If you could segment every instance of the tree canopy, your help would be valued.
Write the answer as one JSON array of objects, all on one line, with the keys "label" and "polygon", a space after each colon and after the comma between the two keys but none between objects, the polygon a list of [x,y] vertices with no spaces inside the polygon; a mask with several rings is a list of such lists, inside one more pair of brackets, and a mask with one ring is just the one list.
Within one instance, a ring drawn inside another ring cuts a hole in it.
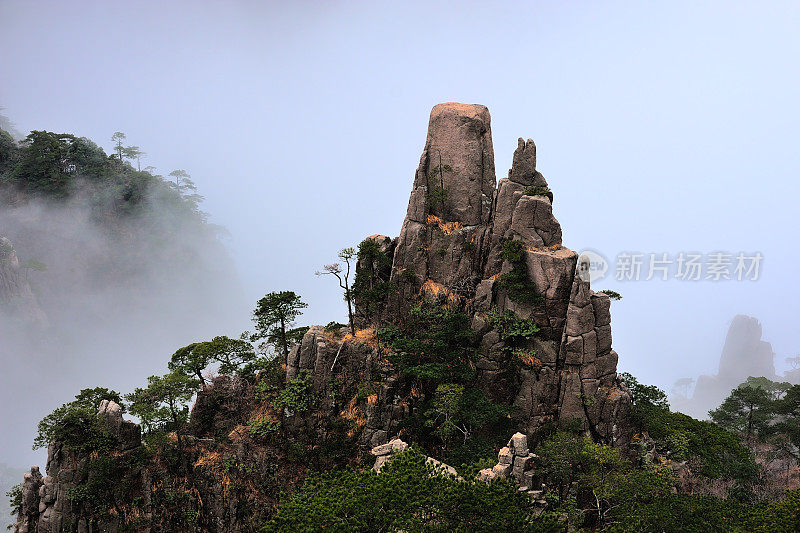
[{"label": "tree canopy", "polygon": [[162,376],[150,376],[146,387],[135,389],[133,393],[127,395],[126,399],[130,402],[130,412],[139,418],[145,431],[149,433],[156,432],[179,431],[188,418],[189,412],[188,403],[194,395],[200,385],[200,381],[194,377],[183,373],[174,371]]},{"label": "tree canopy", "polygon": [[178,371],[194,377],[203,385],[206,381],[203,373],[211,364],[218,364],[218,371],[222,374],[232,374],[245,365],[255,360],[256,356],[251,343],[240,339],[234,339],[224,336],[217,336],[210,341],[194,343],[179,349],[173,354],[169,363],[169,370]]},{"label": "tree canopy", "polygon": [[111,439],[97,415],[100,403],[104,400],[114,401],[124,409],[125,405],[119,393],[103,387],[82,389],[74,400],[56,409],[38,423],[37,434],[34,440],[33,449],[47,447],[50,442],[57,441],[63,442],[67,447],[78,449],[95,448],[99,449],[109,444]]},{"label": "tree canopy", "polygon": [[289,354],[289,337],[287,333],[287,328],[291,327],[296,319],[308,305],[302,301],[301,297],[292,291],[281,291],[279,292],[270,292],[258,301],[253,320],[255,324],[256,333],[253,337],[254,340],[262,339],[267,343],[279,348],[284,356]]}]

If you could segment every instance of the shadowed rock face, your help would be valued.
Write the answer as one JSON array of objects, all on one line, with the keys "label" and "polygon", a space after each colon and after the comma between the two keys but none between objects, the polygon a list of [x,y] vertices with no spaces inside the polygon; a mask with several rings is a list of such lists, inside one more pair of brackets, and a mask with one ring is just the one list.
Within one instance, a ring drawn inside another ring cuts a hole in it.
[{"label": "shadowed rock face", "polygon": [[12,243],[6,238],[0,236],[0,314],[4,311],[14,311],[13,315],[21,318],[24,324],[42,327],[46,327],[48,323],[46,315],[40,308],[24,275]]}]

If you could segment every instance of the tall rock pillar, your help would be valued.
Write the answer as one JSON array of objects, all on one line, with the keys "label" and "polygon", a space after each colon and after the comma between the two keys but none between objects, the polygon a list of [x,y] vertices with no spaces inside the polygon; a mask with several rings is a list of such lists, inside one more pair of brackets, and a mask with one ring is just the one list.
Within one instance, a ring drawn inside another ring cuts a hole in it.
[{"label": "tall rock pillar", "polygon": [[495,171],[489,111],[485,106],[455,103],[445,103],[435,106],[431,111],[426,142],[415,177],[406,217],[398,240],[392,268],[392,280],[399,286],[402,297],[398,301],[405,301],[423,285],[442,286],[446,289],[467,296],[472,295],[482,273],[481,253],[491,220],[495,187]]}]

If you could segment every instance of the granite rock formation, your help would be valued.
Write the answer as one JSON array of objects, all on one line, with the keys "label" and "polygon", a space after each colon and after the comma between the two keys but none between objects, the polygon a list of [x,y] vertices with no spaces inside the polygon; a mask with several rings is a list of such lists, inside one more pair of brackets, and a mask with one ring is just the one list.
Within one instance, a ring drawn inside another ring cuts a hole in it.
[{"label": "granite rock formation", "polygon": [[[250,376],[218,376],[200,390],[181,439],[172,433],[167,455],[132,462],[125,474],[126,500],[138,500],[136,511],[122,505],[102,525],[103,531],[119,531],[117,516],[143,531],[252,531],[276,501],[276,495],[299,486],[313,456],[316,470],[357,461],[371,448],[377,470],[406,445],[401,439],[411,417],[424,409],[425,395],[418,381],[402,374],[390,361],[391,350],[376,333],[376,327],[401,324],[420,299],[433,296],[467,315],[462,324],[474,331],[474,350],[479,354],[469,381],[493,402],[510,408],[513,438],[499,454],[499,464],[483,477],[512,476],[519,485],[533,490],[536,457],[530,451],[543,437],[545,428],[560,425],[576,426],[597,440],[625,448],[630,441],[630,395],[616,375],[617,354],[611,349],[610,298],[592,291],[589,282],[576,273],[578,254],[562,246],[562,229],[553,214],[553,195],[536,165],[535,143],[520,139],[509,175],[496,183],[489,111],[482,105],[438,104],[431,114],[426,144],[416,173],[405,220],[397,239],[374,234],[361,243],[356,282],[360,294],[370,293],[368,300],[356,301],[357,329],[311,326],[284,361],[274,361]],[[51,442],[46,478],[32,472],[26,479],[25,502],[16,531],[89,531],[85,511],[72,507],[65,495],[73,487],[86,482],[83,456]],[[104,402],[99,411],[119,443],[116,453],[122,458],[140,448],[139,430],[123,420],[118,405]],[[539,326],[539,332],[511,344],[495,317],[511,315]],[[194,495],[197,524],[186,526],[186,510],[167,502],[177,493]],[[521,299],[507,282],[512,274],[530,297]],[[185,460],[170,463],[169,457],[179,452]],[[513,259],[508,253],[509,242],[517,251]]]},{"label": "granite rock formation", "polygon": [[[577,419],[594,437],[609,442],[626,442],[625,421],[629,407],[629,395],[617,378],[616,368],[618,357],[611,347],[610,300],[606,295],[592,292],[589,282],[576,275],[577,254],[562,245],[562,229],[553,214],[553,196],[544,177],[536,168],[536,148],[533,141],[520,139],[508,175],[496,185],[489,113],[485,106],[448,103],[435,106],[431,112],[427,139],[415,177],[405,220],[397,240],[375,235],[392,254],[391,283],[399,289],[388,296],[383,319],[398,319],[417,296],[429,288],[462,300],[473,315],[473,326],[481,338],[480,381],[488,395],[517,406],[519,429],[532,437],[546,423]],[[528,347],[537,354],[532,369],[519,373],[511,384],[503,376],[509,362],[509,350],[486,316],[489,311],[512,311],[521,318],[535,320],[542,332]],[[535,304],[513,300],[498,279],[515,267],[502,257],[504,244],[511,240],[521,241],[524,251],[524,270],[541,299]]]},{"label": "granite rock formation", "polygon": [[526,434],[515,433],[504,447],[498,452],[498,463],[492,467],[481,470],[478,475],[479,479],[487,481],[498,478],[512,478],[522,489],[530,489],[534,488],[536,462],[539,458],[529,450]]},{"label": "granite rock formation", "polygon": [[[15,532],[20,533],[59,533],[69,531],[75,531],[80,533],[92,531],[92,523],[86,518],[81,505],[75,502],[71,493],[79,486],[87,483],[85,466],[88,456],[69,449],[59,442],[53,442],[49,444],[46,471],[47,475],[42,477],[38,466],[33,466],[30,473],[25,475],[22,490],[22,506],[19,512]],[[98,409],[98,413],[117,444],[113,454],[119,457],[135,452],[141,446],[141,435],[139,426],[131,421],[123,420],[121,407],[113,401],[103,400]],[[106,525],[104,531],[117,531],[119,520],[115,520]]]},{"label": "granite rock formation", "polygon": [[[391,461],[394,454],[400,453],[408,449],[408,444],[400,439],[396,438],[385,444],[374,447],[370,453],[377,457],[372,469],[379,473],[383,467]],[[428,457],[425,462],[434,467],[434,469],[439,470],[449,475],[458,476],[456,469],[451,466],[441,462],[434,458]]]},{"label": "granite rock formation", "polygon": [[[544,425],[575,423],[596,439],[624,447],[629,440],[630,395],[617,377],[618,354],[612,349],[610,297],[591,291],[589,280],[576,275],[577,254],[562,245],[562,231],[552,212],[553,196],[544,177],[536,169],[536,147],[532,140],[519,140],[508,176],[496,186],[489,111],[484,106],[451,103],[436,105],[431,112],[426,143],[416,172],[407,212],[398,239],[376,234],[364,240],[382,253],[360,261],[356,272],[368,272],[360,281],[372,285],[387,280],[392,288],[378,309],[355,306],[362,339],[342,331],[335,335],[318,326],[310,328],[300,344],[291,351],[286,362],[288,381],[305,372],[312,380],[315,395],[326,399],[334,396],[330,382],[360,380],[370,389],[369,399],[343,406],[325,400],[330,417],[340,412],[360,422],[362,443],[377,447],[396,435],[399,424],[416,408],[405,380],[401,380],[371,337],[368,326],[379,327],[382,323],[402,321],[405,312],[424,294],[444,295],[467,309],[479,339],[478,385],[493,401],[514,406],[517,429],[536,443]],[[506,370],[516,365],[515,356],[487,315],[507,311],[538,323],[541,332],[524,347],[531,356],[511,378]],[[513,240],[522,242],[524,274],[539,297],[535,303],[514,301],[499,279],[516,267],[503,257],[504,244]],[[314,423],[297,416],[291,423],[299,428]],[[373,257],[388,258],[381,265]]]}]

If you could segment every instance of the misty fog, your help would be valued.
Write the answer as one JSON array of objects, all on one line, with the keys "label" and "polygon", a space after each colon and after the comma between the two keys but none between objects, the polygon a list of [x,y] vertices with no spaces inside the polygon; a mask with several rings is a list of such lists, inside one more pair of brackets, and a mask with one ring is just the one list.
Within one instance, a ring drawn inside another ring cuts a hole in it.
[{"label": "misty fog", "polygon": [[[185,344],[223,334],[237,334],[248,326],[246,305],[237,275],[224,243],[217,236],[182,223],[171,213],[162,211],[161,220],[134,218],[112,231],[95,217],[88,197],[78,192],[66,204],[40,201],[27,202],[18,207],[5,207],[0,214],[0,234],[11,240],[21,263],[31,258],[47,266],[45,271],[27,270],[24,274],[46,318],[46,323],[33,323],[4,314],[0,323],[0,357],[7,363],[0,379],[0,446],[5,463],[18,464],[31,461],[30,447],[37,421],[54,408],[71,399],[82,387],[107,386],[127,393],[149,376],[164,369],[173,350]],[[158,226],[175,227],[175,233],[168,241],[152,230]]]}]

